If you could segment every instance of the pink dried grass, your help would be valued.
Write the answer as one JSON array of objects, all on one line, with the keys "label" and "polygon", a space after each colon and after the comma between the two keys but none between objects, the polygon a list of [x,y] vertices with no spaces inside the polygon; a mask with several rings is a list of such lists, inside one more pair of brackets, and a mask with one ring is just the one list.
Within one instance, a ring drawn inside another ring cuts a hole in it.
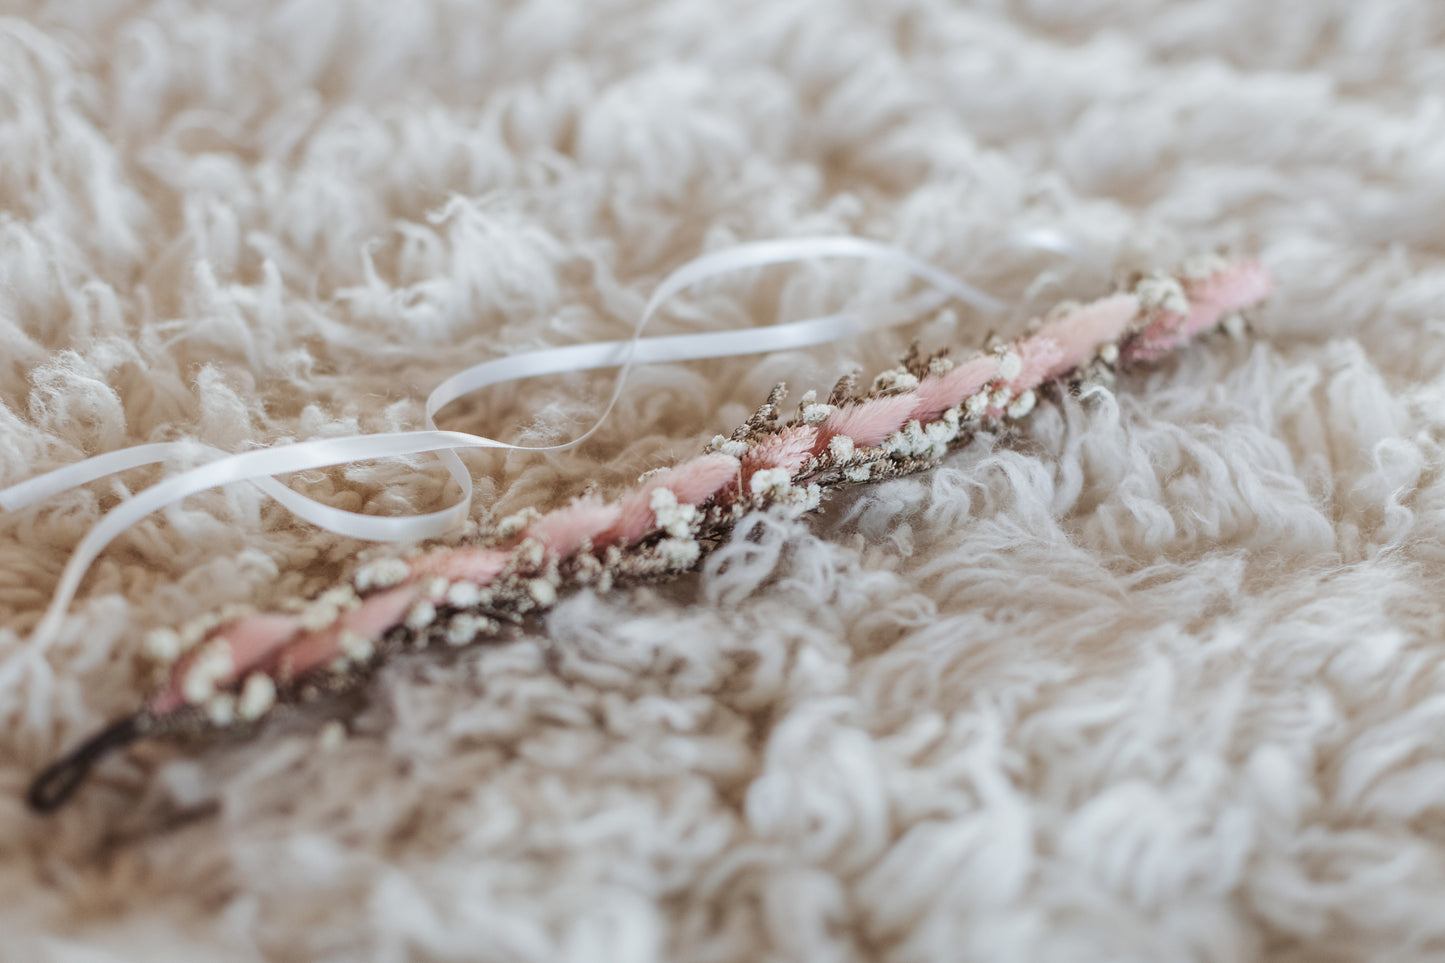
[{"label": "pink dried grass", "polygon": [[916,419],[922,422],[932,421],[944,411],[960,404],[967,398],[977,392],[996,376],[999,359],[993,355],[979,355],[959,364],[950,371],[940,375],[933,375],[923,378],[917,389],[909,394],[915,401],[905,420]]},{"label": "pink dried grass", "polygon": [[149,712],[159,715],[173,711],[188,703],[183,693],[184,681],[204,647],[219,641],[226,645],[230,653],[231,671],[216,680],[217,688],[226,688],[293,638],[302,629],[299,616],[276,613],[259,613],[238,619],[219,629],[206,640],[177,660],[171,668],[165,687],[154,695],[148,705]]},{"label": "pink dried grass", "polygon": [[1019,356],[1021,363],[1020,373],[1005,384],[1008,389],[1015,393],[1034,388],[1050,377],[1058,370],[1067,370],[1076,365],[1070,364],[1060,369],[1060,363],[1064,356],[1061,346],[1053,337],[1040,333],[1017,343],[1010,349]]},{"label": "pink dried grass", "polygon": [[740,464],[740,483],[742,491],[746,492],[752,475],[758,471],[768,469],[784,469],[791,477],[795,477],[814,454],[818,447],[819,429],[809,425],[798,425],[783,430],[750,449],[742,458]]},{"label": "pink dried grass", "polygon": [[1128,345],[1126,356],[1129,360],[1146,361],[1156,360],[1167,355],[1185,340],[1184,327],[1187,317],[1176,312],[1160,311],[1153,318]]},{"label": "pink dried grass", "polygon": [[737,479],[740,469],[739,459],[719,453],[701,456],[650,477],[639,487],[618,501],[618,520],[598,536],[598,544],[614,542],[632,544],[658,526],[651,505],[653,492],[664,486],[672,491],[678,502],[696,505]]},{"label": "pink dried grass", "polygon": [[1068,312],[1044,325],[1032,339],[1049,339],[1056,345],[1059,354],[1040,381],[1059,376],[1091,359],[1101,346],[1119,340],[1139,313],[1139,299],[1131,294],[1119,294],[1098,300]]},{"label": "pink dried grass", "polygon": [[842,407],[832,413],[821,423],[816,448],[820,452],[834,436],[848,436],[859,446],[876,446],[905,423],[918,403],[914,392],[906,392]]},{"label": "pink dried grass", "polygon": [[399,624],[409,608],[423,593],[419,584],[405,584],[369,596],[356,608],[345,612],[326,628],[305,634],[284,647],[266,668],[271,677],[283,680],[294,678],[316,667],[330,663],[345,654],[341,641],[342,634],[350,632],[373,642],[388,630]]},{"label": "pink dried grass", "polygon": [[525,535],[540,540],[548,551],[560,557],[568,555],[578,550],[589,540],[593,539],[618,521],[621,508],[615,504],[609,504],[594,496],[584,496],[565,506],[548,513],[528,527]]},{"label": "pink dried grass", "polygon": [[501,572],[510,557],[508,552],[492,548],[468,548],[428,553],[410,561],[410,581],[438,577],[456,581],[467,581],[482,585],[487,584]]},{"label": "pink dried grass", "polygon": [[1159,312],[1127,348],[1130,360],[1154,361],[1180,345],[1190,337],[1214,326],[1227,314],[1258,303],[1272,292],[1273,284],[1267,272],[1256,260],[1236,262],[1206,278],[1186,281],[1184,287],[1191,307],[1187,315],[1170,312]]},{"label": "pink dried grass", "polygon": [[1196,334],[1216,324],[1224,314],[1251,306],[1266,298],[1273,292],[1273,281],[1259,262],[1250,260],[1240,262],[1203,280],[1186,282],[1185,290],[1191,304],[1191,311],[1184,325],[1185,335]]}]

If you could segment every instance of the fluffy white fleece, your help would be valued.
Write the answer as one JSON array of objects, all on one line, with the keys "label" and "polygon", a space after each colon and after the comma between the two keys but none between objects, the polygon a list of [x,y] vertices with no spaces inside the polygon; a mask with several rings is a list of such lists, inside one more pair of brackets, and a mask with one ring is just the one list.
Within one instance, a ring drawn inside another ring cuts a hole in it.
[{"label": "fluffy white fleece", "polygon": [[[424,393],[459,367],[514,351],[623,335],[658,278],[689,257],[742,240],[841,231],[889,241],[1033,306],[1105,290],[1047,257],[999,248],[999,238],[1025,225],[1067,230],[1125,275],[1219,246],[1262,257],[1280,286],[1245,343],[1213,338],[1111,392],[1040,407],[1018,440],[981,438],[931,474],[840,494],[817,519],[750,518],[699,575],[671,585],[568,599],[538,634],[454,658],[395,662],[348,712],[346,737],[307,715],[242,744],[143,747],[109,763],[76,802],[52,820],[29,815],[20,794],[38,766],[145,693],[135,656],[144,632],[235,600],[263,605],[333,584],[366,547],[297,523],[250,488],[196,497],[130,531],[97,564],[44,666],[15,670],[69,551],[104,509],[164,472],[141,469],[0,519],[0,951],[7,960],[925,961],[1402,960],[1445,959],[1445,488],[1440,447],[1445,424],[1445,6],[1433,0],[891,0],[527,0],[520,2],[11,0],[0,23],[0,485],[125,444],[190,437],[231,451],[297,438],[418,427]],[[776,380],[823,389],[848,365],[889,366],[908,333],[807,352],[638,371],[619,413],[583,450],[547,457],[466,455],[481,483],[478,517],[620,486],[740,422]],[[659,330],[723,329],[830,310],[859,289],[857,265],[830,261],[718,281],[676,302]],[[537,444],[580,431],[610,382],[603,373],[506,387],[446,415],[445,424]],[[421,458],[299,476],[297,489],[379,515],[440,507],[452,494],[434,461]],[[963,311],[913,329],[926,346],[979,343],[983,324]]]}]

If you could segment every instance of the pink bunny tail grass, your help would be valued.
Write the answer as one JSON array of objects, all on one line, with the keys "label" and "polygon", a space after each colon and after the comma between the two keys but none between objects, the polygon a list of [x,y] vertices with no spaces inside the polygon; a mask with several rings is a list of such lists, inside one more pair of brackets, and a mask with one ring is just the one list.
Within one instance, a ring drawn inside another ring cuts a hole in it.
[{"label": "pink bunny tail grass", "polygon": [[1191,304],[1191,311],[1184,325],[1185,334],[1191,336],[1212,327],[1226,314],[1255,305],[1270,295],[1273,290],[1273,280],[1259,262],[1250,260],[1240,262],[1203,280],[1185,282],[1185,290]]},{"label": "pink bunny tail grass", "polygon": [[910,395],[915,404],[904,420],[913,419],[925,422],[935,419],[943,412],[960,404],[997,376],[999,361],[996,355],[979,355],[961,363],[945,374],[925,377]]},{"label": "pink bunny tail grass", "polygon": [[818,447],[819,429],[808,425],[799,425],[784,429],[751,449],[741,458],[739,484],[741,492],[746,492],[752,475],[757,471],[776,468],[786,470],[790,476],[796,476],[803,467],[813,456]]},{"label": "pink bunny tail grass", "polygon": [[[1039,333],[1016,344],[1010,349],[1020,357],[1020,374],[1004,384],[1015,393],[1036,387],[1053,375],[1064,357],[1063,351],[1055,339]],[[1074,367],[1072,363],[1062,370]]]},{"label": "pink bunny tail grass", "polygon": [[[304,634],[280,650],[265,668],[270,677],[284,682],[295,678],[315,668],[345,657],[361,659],[365,657],[367,649],[388,630],[400,624],[407,611],[422,596],[423,588],[417,584],[405,584],[369,596],[356,608],[343,613],[332,624],[321,630]],[[355,650],[358,643],[363,651]]]},{"label": "pink bunny tail grass", "polygon": [[816,448],[821,451],[834,436],[848,436],[858,445],[868,447],[878,445],[907,421],[918,402],[913,392],[883,397],[842,407],[828,416],[821,424]]},{"label": "pink bunny tail grass", "polygon": [[1157,360],[1182,344],[1190,337],[1214,326],[1227,314],[1257,304],[1272,292],[1272,282],[1268,274],[1257,261],[1243,261],[1229,265],[1207,277],[1187,280],[1182,285],[1190,305],[1187,314],[1162,310],[1126,345],[1125,354],[1129,360],[1146,361]]},{"label": "pink bunny tail grass", "polygon": [[587,542],[618,522],[621,510],[618,505],[604,503],[600,498],[584,496],[561,508],[552,511],[536,521],[526,530],[526,536],[539,539],[548,551],[559,557],[568,555],[582,547]]},{"label": "pink bunny tail grass", "polygon": [[697,505],[737,479],[740,469],[740,460],[728,455],[717,453],[701,456],[651,476],[638,488],[617,502],[619,513],[617,521],[597,537],[598,544],[616,542],[630,545],[657,527],[657,520],[651,505],[653,492],[660,488],[670,489],[680,504]]},{"label": "pink bunny tail grass", "polygon": [[468,548],[429,553],[415,558],[409,563],[410,573],[408,581],[436,578],[443,578],[455,581],[468,581],[483,585],[487,584],[503,570],[510,556],[507,552],[491,548]]},{"label": "pink bunny tail grass", "polygon": [[641,494],[649,494],[658,487],[668,487],[681,503],[697,505],[717,492],[727,483],[735,479],[740,466],[738,459],[726,454],[714,453],[700,456],[650,477],[640,490]]},{"label": "pink bunny tail grass", "polygon": [[1059,356],[1041,380],[1057,377],[1089,361],[1102,345],[1118,341],[1138,315],[1140,306],[1138,298],[1131,294],[1117,294],[1069,311],[1045,324],[1034,337],[1051,339],[1060,351]]},{"label": "pink bunny tail grass", "polygon": [[1161,311],[1129,343],[1123,354],[1128,361],[1154,361],[1166,356],[1187,339],[1183,329],[1188,316],[1174,312]]},{"label": "pink bunny tail grass", "polygon": [[301,619],[297,616],[274,613],[261,613],[242,617],[225,626],[177,660],[171,668],[165,686],[153,696],[146,706],[146,711],[158,716],[170,713],[192,702],[187,696],[187,680],[201,658],[213,646],[223,646],[227,657],[225,670],[213,673],[208,688],[219,690],[230,686],[288,642],[301,630]]}]

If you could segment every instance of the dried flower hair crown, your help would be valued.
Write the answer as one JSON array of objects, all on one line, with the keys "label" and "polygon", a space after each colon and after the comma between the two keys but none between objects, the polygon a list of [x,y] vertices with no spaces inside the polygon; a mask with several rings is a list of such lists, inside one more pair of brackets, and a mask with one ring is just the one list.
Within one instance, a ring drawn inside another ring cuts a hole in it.
[{"label": "dried flower hair crown", "polygon": [[[1062,303],[1024,337],[958,362],[914,354],[863,389],[846,376],[824,400],[809,391],[792,417],[784,418],[780,384],[751,418],[694,459],[644,475],[636,487],[610,502],[588,495],[546,514],[530,511],[505,519],[466,544],[368,563],[337,589],[266,612],[231,606],[178,629],[158,628],[146,640],[158,676],[155,690],[138,711],[104,729],[36,777],[27,798],[36,810],[52,811],[70,796],[99,759],[137,739],[254,725],[275,706],[354,686],[387,655],[404,647],[464,646],[545,611],[566,591],[688,571],[748,512],[775,506],[812,511],[828,489],[924,470],[975,432],[1026,417],[1051,383],[1112,382],[1118,367],[1151,361],[1221,322],[1233,330],[1241,312],[1269,294],[1270,278],[1257,262],[1203,258],[1189,263],[1176,275],[1148,275],[1126,291],[1086,304]],[[307,442],[223,457],[156,484],[108,513],[78,546],[26,651],[0,668],[0,678],[24,671],[26,659],[42,659],[89,564],[117,534],[149,513],[193,493],[239,481],[252,481],[304,519],[343,534],[379,541],[416,541],[453,529],[469,514],[472,478],[454,452],[460,448],[522,448],[475,435],[435,429],[434,416],[446,404],[483,387],[543,374],[621,366],[611,400],[594,427],[568,443],[534,450],[569,448],[594,433],[614,407],[631,364],[749,354],[817,344],[915,319],[955,299],[989,312],[1006,305],[905,252],[858,238],[829,236],[745,244],[688,262],[659,285],[629,341],[576,345],[485,362],[445,381],[427,401],[427,430]],[[846,313],[771,327],[643,339],[641,330],[664,302],[688,286],[730,271],[826,256],[856,257],[899,265],[929,282],[930,289],[895,308],[866,315]],[[463,500],[442,511],[404,518],[382,518],[345,512],[301,496],[270,476],[316,467],[424,451],[436,452],[463,491]],[[0,508],[16,510],[60,490],[176,454],[176,445],[145,445],[104,455],[0,491]],[[1089,255],[1055,232],[1035,230],[1012,241],[1093,263]]]}]

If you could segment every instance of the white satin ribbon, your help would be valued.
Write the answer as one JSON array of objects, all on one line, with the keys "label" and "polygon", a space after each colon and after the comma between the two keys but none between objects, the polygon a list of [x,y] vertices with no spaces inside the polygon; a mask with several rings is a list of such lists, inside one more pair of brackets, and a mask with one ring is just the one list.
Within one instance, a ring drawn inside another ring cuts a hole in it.
[{"label": "white satin ribbon", "polygon": [[[653,293],[628,340],[589,343],[518,354],[481,363],[444,380],[427,398],[424,430],[306,441],[230,455],[192,442],[146,444],[100,455],[0,490],[0,509],[13,512],[63,491],[133,467],[152,464],[201,449],[215,459],[149,487],[108,512],[79,543],[65,567],[50,604],[31,637],[31,656],[51,644],[88,568],[111,541],[146,516],[192,494],[238,482],[250,482],[304,520],[342,535],[373,541],[414,541],[438,536],[460,525],[469,516],[473,492],[472,477],[455,451],[482,448],[557,452],[580,444],[598,430],[615,408],[632,365],[737,356],[812,346],[905,323],[956,299],[985,312],[999,312],[1006,304],[896,248],[852,236],[822,236],[747,243],[694,259],[669,274]],[[896,265],[927,281],[933,289],[869,316],[848,312],[768,327],[646,338],[641,333],[665,302],[692,285],[736,270],[822,258],[846,257]],[[438,429],[433,418],[447,404],[486,387],[539,376],[620,366],[608,405],[588,430],[564,444],[522,447],[478,435]],[[435,512],[399,517],[371,516],[332,507],[290,490],[273,476],[352,462],[435,452],[462,492],[452,506]],[[1056,231],[1044,229],[1014,234],[1006,244],[1059,253],[1107,275],[1101,262]]]}]

